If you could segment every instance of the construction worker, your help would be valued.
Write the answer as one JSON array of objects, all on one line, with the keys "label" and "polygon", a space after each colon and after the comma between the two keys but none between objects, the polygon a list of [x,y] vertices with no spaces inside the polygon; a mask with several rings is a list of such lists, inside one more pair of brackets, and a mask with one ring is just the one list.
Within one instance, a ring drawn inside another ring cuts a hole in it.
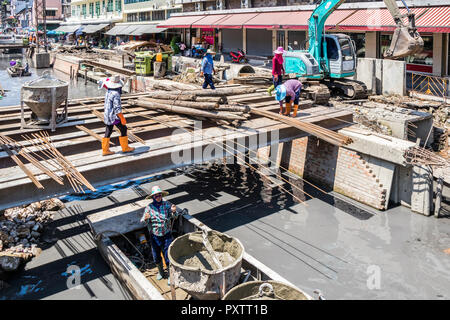
[{"label": "construction worker", "polygon": [[[146,224],[150,233],[152,252],[153,257],[158,269],[157,280],[164,278],[164,270],[162,262],[161,251],[168,269],[169,267],[168,249],[173,240],[171,220],[186,212],[179,209],[177,212],[177,207],[169,201],[163,200],[163,197],[168,195],[168,192],[164,191],[163,192],[159,186],[154,186],[150,195],[146,198],[154,200],[146,206],[141,221]],[[168,285],[170,285],[170,277],[168,277]]]},{"label": "construction worker", "polygon": [[285,73],[284,67],[283,65],[284,61],[283,56],[284,51],[283,47],[278,47],[274,52],[274,56],[272,60],[272,69],[273,85],[275,89],[278,85],[282,84],[282,78]]},{"label": "construction worker", "polygon": [[207,89],[208,85],[212,88],[211,89],[215,90],[215,88],[213,80],[213,72],[216,73],[214,66],[213,57],[215,54],[214,50],[208,49],[202,62],[201,69],[201,76],[205,76],[204,77],[203,89]]},{"label": "construction worker", "polygon": [[110,137],[115,125],[120,131],[121,135],[119,139],[120,144],[124,153],[135,151],[134,148],[128,146],[128,142],[126,120],[122,113],[121,100],[122,89],[123,83],[118,75],[98,81],[99,89],[103,88],[108,89],[105,96],[104,113],[104,120],[106,127],[104,138],[102,140],[102,146],[103,156],[115,154],[109,150]]},{"label": "construction worker", "polygon": [[[291,109],[293,101],[294,105],[293,111],[293,117],[297,117],[298,106],[302,84],[299,80],[295,79],[288,79],[285,83],[278,86],[275,90],[276,94],[275,98],[280,104],[280,112],[278,113],[288,116],[290,116]],[[283,112],[283,99],[286,103],[286,110],[287,111]]]}]

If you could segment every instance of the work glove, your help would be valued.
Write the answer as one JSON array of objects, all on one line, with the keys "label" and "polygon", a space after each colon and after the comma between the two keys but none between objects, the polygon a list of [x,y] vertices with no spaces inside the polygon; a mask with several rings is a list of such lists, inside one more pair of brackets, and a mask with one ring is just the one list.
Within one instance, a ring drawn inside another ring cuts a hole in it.
[{"label": "work glove", "polygon": [[116,115],[119,117],[119,118],[122,125],[126,125],[126,120],[124,116],[123,117],[123,113],[120,113]]}]

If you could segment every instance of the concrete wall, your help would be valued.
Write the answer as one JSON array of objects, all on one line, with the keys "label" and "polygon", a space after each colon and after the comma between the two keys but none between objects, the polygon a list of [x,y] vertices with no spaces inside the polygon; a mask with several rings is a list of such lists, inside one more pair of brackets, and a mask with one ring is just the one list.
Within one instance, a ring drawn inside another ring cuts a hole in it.
[{"label": "concrete wall", "polygon": [[376,93],[376,78],[375,74],[376,66],[376,59],[370,58],[358,58],[357,63],[357,68],[356,79],[365,83],[367,87],[367,90],[373,93]]},{"label": "concrete wall", "polygon": [[399,61],[389,60],[383,59],[382,93],[385,95],[406,95],[406,63],[403,61]]},{"label": "concrete wall", "polygon": [[377,94],[392,95],[406,95],[406,65],[404,61],[398,61],[381,59],[365,58],[358,58],[357,71],[356,79],[365,83],[368,89]]}]

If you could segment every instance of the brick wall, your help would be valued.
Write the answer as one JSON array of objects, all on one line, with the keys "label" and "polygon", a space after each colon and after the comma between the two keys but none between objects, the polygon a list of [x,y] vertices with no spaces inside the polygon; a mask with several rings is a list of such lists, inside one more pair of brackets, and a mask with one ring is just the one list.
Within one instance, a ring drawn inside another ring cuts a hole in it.
[{"label": "brick wall", "polygon": [[319,187],[332,189],[341,194],[378,209],[383,210],[386,202],[386,189],[380,182],[380,180],[375,173],[375,164],[370,162],[365,156],[344,148],[340,148],[314,137],[309,137],[295,140],[291,142],[283,144],[280,154],[280,165],[286,168],[290,171],[319,186]]}]

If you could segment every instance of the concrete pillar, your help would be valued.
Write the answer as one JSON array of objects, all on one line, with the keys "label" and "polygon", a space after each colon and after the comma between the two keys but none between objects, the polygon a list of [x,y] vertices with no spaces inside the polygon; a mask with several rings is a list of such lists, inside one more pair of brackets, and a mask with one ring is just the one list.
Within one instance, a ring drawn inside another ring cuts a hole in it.
[{"label": "concrete pillar", "polygon": [[365,57],[368,58],[377,58],[378,54],[378,33],[374,31],[370,31],[365,33]]},{"label": "concrete pillar", "polygon": [[218,34],[218,48],[220,48],[220,52],[218,53],[222,53],[222,29],[219,29]]},{"label": "concrete pillar", "polygon": [[443,52],[443,34],[441,33],[434,33],[433,36],[433,75],[439,76],[443,75],[443,63],[444,59]]},{"label": "concrete pillar", "polygon": [[422,214],[427,216],[431,215],[432,200],[433,194],[433,174],[431,169],[429,166],[421,165],[413,166],[412,181],[411,209],[414,212]]},{"label": "concrete pillar", "polygon": [[39,53],[35,53],[32,58],[32,61],[34,68],[38,69],[43,68],[49,68],[50,64],[50,54],[45,52],[41,52]]},{"label": "concrete pillar", "polygon": [[277,32],[276,30],[272,30],[272,51],[276,50],[277,46]]},{"label": "concrete pillar", "polygon": [[284,47],[287,51],[289,46],[288,35],[288,30],[285,30],[284,33],[285,42]]},{"label": "concrete pillar", "polygon": [[242,48],[245,53],[247,53],[247,35],[246,28],[243,28],[242,30],[243,34],[243,38],[242,36],[243,41]]}]

